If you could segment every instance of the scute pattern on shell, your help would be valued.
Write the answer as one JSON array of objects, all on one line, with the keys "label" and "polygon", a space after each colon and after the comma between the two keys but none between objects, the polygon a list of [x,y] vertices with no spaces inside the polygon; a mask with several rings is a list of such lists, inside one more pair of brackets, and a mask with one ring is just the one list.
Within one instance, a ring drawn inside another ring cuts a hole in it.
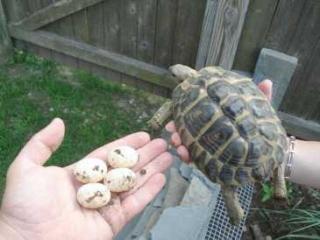
[{"label": "scute pattern on shell", "polygon": [[249,78],[215,67],[206,67],[199,72],[199,76],[187,79],[176,87],[172,95],[174,120],[182,141],[188,148],[194,161],[200,169],[207,173],[208,177],[213,181],[226,185],[239,186],[268,178],[276,167],[282,162],[287,147],[286,134],[276,114],[263,94]]}]

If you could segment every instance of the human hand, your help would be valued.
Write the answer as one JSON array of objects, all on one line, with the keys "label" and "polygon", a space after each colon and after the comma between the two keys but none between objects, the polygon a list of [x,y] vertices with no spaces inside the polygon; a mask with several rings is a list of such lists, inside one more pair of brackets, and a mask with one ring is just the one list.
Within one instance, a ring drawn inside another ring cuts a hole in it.
[{"label": "human hand", "polygon": [[[166,151],[167,147],[163,139],[150,140],[149,134],[141,132],[132,134],[101,147],[91,152],[88,156],[106,160],[107,152],[112,148],[123,145],[128,145],[136,149],[140,155],[140,160],[133,170],[137,173],[137,183],[134,189],[129,192],[112,198],[112,203],[98,210],[90,210],[80,207],[76,200],[76,192],[80,185],[72,175],[72,165],[64,168],[53,166],[46,167],[42,166],[59,146],[64,138],[64,125],[62,120],[56,118],[45,128],[39,132],[26,144],[8,170],[6,188],[2,203],[0,214],[0,238],[9,239],[49,239],[112,239],[121,229],[127,223],[149,203],[163,187],[165,183],[165,178],[162,172],[170,166],[172,161],[171,155]],[[144,169],[143,173],[139,174],[140,170]]]},{"label": "human hand", "polygon": [[[167,131],[171,133],[171,144],[176,147],[177,151],[179,155],[182,160],[188,163],[191,162],[190,154],[189,153],[187,149],[182,143],[181,139],[177,131],[173,121],[170,121],[165,127]],[[259,89],[265,94],[269,101],[271,101],[272,95],[272,81],[267,79],[258,84]]]}]

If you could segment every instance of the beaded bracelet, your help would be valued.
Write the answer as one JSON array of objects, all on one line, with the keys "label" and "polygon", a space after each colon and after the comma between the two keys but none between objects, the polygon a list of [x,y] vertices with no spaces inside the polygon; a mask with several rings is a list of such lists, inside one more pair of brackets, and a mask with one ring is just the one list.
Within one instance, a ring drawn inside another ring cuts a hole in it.
[{"label": "beaded bracelet", "polygon": [[293,162],[294,152],[295,142],[296,138],[294,136],[290,136],[289,140],[289,144],[288,157],[286,162],[285,163],[285,168],[284,175],[286,179],[289,179],[291,177]]}]

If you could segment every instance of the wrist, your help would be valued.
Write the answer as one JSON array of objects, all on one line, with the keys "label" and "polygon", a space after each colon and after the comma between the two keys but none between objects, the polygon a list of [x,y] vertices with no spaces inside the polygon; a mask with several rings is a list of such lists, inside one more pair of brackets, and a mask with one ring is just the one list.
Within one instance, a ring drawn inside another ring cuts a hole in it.
[{"label": "wrist", "polygon": [[305,141],[297,140],[295,144],[295,151],[292,163],[292,169],[290,179],[290,181],[300,184],[305,185],[312,187],[320,188],[320,173],[319,175],[320,169],[320,142]]},{"label": "wrist", "polygon": [[11,240],[21,240],[25,239],[15,230],[15,228],[6,222],[3,216],[0,211],[0,240],[6,240],[10,239]]}]

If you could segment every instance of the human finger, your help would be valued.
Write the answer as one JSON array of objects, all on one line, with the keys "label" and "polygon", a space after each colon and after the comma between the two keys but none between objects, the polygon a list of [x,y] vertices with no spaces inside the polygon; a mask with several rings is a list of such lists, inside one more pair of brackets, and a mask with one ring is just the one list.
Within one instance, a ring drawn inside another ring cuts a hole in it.
[{"label": "human finger", "polygon": [[272,88],[273,84],[271,80],[267,79],[265,80],[264,80],[260,83],[258,85],[259,89],[265,94],[269,101],[271,101],[272,97]]},{"label": "human finger", "polygon": [[173,159],[172,155],[170,153],[166,152],[165,152],[153,160],[137,172],[136,173],[136,182],[134,188],[127,192],[120,194],[120,198],[123,199],[136,192],[142,186],[154,175],[158,173],[162,173],[163,172],[171,166]]},{"label": "human finger", "polygon": [[167,148],[167,146],[166,142],[162,139],[155,139],[150,142],[139,149],[138,148],[139,159],[138,163],[133,167],[133,171],[137,171],[143,167],[156,157],[165,152]]},{"label": "human finger", "polygon": [[158,174],[153,175],[144,185],[133,194],[128,196],[128,197],[123,200],[121,205],[126,217],[126,221],[130,221],[133,217],[142,211],[153,199],[161,190],[165,184],[165,177],[162,173],[158,173]]},{"label": "human finger", "polygon": [[40,166],[44,164],[50,157],[55,150],[59,147],[63,140],[65,132],[65,127],[63,122],[60,118],[55,118],[52,122],[43,129],[34,135],[27,143],[20,152],[13,163],[13,166],[26,167],[34,166],[36,165]]},{"label": "human finger", "polygon": [[187,163],[190,163],[191,161],[190,155],[186,147],[182,145],[178,147],[177,150],[178,153],[181,159],[182,160]]}]

